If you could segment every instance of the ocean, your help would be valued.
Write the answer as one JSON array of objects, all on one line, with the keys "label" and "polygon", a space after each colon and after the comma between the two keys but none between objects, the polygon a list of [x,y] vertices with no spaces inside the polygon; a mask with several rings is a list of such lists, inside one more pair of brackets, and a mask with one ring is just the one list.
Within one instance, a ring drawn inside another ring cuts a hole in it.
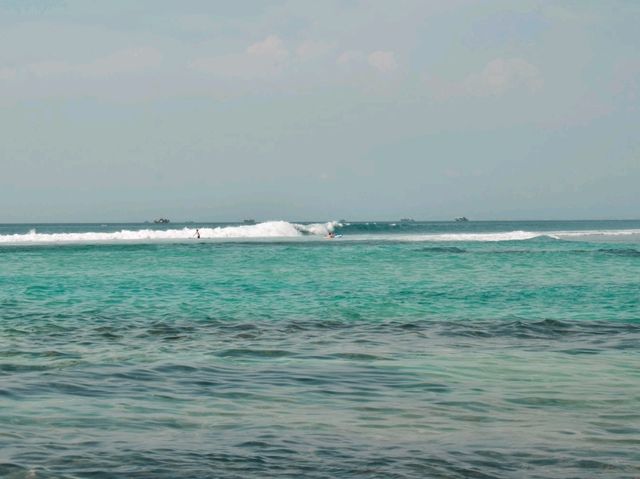
[{"label": "ocean", "polygon": [[[0,478],[571,478],[640,478],[640,221],[432,222],[272,222],[253,224],[62,224],[0,225]],[[331,229],[341,237],[325,239]]]}]

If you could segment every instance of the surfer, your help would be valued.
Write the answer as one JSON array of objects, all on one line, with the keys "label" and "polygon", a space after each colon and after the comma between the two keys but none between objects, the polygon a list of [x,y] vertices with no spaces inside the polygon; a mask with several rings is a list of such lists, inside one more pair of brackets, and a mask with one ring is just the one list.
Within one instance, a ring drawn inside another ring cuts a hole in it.
[{"label": "surfer", "polygon": [[196,230],[195,235],[197,239],[200,239],[200,233],[198,228],[196,228]]},{"label": "surfer", "polygon": [[335,236],[335,232],[331,231],[327,233],[327,239],[334,239],[336,235]]}]

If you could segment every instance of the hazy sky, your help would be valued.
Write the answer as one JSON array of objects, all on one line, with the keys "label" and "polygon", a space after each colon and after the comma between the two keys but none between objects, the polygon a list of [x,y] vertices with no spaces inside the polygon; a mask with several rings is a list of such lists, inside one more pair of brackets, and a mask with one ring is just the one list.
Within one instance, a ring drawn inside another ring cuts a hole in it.
[{"label": "hazy sky", "polygon": [[133,221],[165,216],[175,220],[299,219],[448,219],[463,214],[473,219],[530,218],[639,218],[640,209],[640,1],[530,1],[324,0],[320,1],[0,0],[0,222],[61,221]]}]

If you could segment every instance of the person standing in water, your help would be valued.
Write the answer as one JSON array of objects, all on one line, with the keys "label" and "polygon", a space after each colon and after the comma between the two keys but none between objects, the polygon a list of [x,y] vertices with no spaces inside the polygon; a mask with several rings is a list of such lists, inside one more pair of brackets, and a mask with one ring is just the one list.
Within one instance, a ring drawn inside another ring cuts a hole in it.
[{"label": "person standing in water", "polygon": [[198,228],[196,228],[196,230],[195,235],[197,239],[200,239],[200,233]]}]

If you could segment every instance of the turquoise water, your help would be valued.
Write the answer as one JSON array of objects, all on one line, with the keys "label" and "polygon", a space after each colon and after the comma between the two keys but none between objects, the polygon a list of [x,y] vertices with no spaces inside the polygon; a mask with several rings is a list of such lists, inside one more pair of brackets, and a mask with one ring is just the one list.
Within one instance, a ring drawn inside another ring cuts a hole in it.
[{"label": "turquoise water", "polygon": [[[608,222],[384,223],[296,225],[280,223],[242,227],[235,225],[1,225],[0,233],[0,477],[30,478],[379,477],[387,478],[640,477],[640,221]],[[344,235],[338,240],[323,239],[327,228]],[[195,226],[204,234],[200,241],[192,236]]]}]

